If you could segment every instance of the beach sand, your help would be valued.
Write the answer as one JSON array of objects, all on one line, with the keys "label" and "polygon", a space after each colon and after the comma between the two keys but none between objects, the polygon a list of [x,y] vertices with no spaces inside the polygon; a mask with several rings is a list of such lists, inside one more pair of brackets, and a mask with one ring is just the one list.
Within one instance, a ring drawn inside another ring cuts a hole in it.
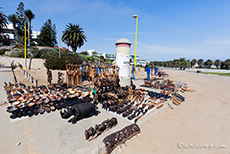
[{"label": "beach sand", "polygon": [[[176,70],[165,70],[170,75],[170,79],[187,83],[189,88],[195,89],[197,92],[186,92],[182,94],[185,98],[185,102],[179,106],[173,106],[173,109],[169,109],[160,114],[143,127],[142,131],[139,137],[133,138],[126,143],[126,145],[123,144],[119,153],[124,154],[138,153],[149,154],[151,153],[164,154],[172,153],[170,154],[192,154],[196,153],[203,154],[212,154],[229,153],[230,149],[230,136],[228,131],[230,130],[230,77],[226,77],[215,75],[200,74]],[[141,76],[138,74],[137,78]]]}]

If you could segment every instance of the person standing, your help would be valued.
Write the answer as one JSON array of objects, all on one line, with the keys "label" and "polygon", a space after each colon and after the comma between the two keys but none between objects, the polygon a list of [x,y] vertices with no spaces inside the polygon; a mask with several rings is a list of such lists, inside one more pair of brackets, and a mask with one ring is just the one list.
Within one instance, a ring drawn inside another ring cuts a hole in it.
[{"label": "person standing", "polygon": [[51,86],[52,76],[52,72],[48,69],[47,68],[47,73],[48,79],[47,79],[49,83],[50,87]]},{"label": "person standing", "polygon": [[155,66],[154,69],[154,75],[157,75],[158,67]]},{"label": "person standing", "polygon": [[99,68],[99,64],[97,67],[96,65],[96,75],[100,76],[99,75],[99,70],[100,72]]},{"label": "person standing", "polygon": [[86,62],[84,61],[82,66],[81,66],[80,70],[82,73],[82,83],[85,79],[85,68]]},{"label": "person standing", "polygon": [[151,80],[150,79],[151,68],[147,65],[146,70],[145,70],[147,73],[147,80]]},{"label": "person standing", "polygon": [[136,80],[135,75],[135,67],[133,63],[131,73],[132,73],[132,77],[135,81]]}]

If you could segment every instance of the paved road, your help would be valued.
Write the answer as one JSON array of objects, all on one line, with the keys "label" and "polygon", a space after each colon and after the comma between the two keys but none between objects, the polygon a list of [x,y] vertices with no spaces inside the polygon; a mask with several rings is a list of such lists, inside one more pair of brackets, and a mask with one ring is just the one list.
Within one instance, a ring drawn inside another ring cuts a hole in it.
[{"label": "paved road", "polygon": [[1,86],[0,91],[0,104],[5,103],[3,102],[7,101],[6,94],[3,88],[4,84],[4,81],[9,82],[9,81],[11,82],[13,81],[13,77],[11,71],[11,69],[6,67],[0,67],[0,88]]},{"label": "paved road", "polygon": [[[98,116],[94,116],[80,120],[74,125],[67,122],[68,120],[61,119],[61,117],[58,111],[41,115],[31,117],[27,117],[14,120],[9,119],[10,114],[6,112],[7,105],[3,105],[5,106],[0,106],[0,115],[1,125],[0,134],[1,142],[0,147],[1,153],[6,154],[28,154],[26,153],[35,154],[79,154],[90,153],[95,150],[98,146],[101,147],[103,138],[112,133],[119,130],[132,123],[131,122],[115,114],[106,111],[99,106],[99,111],[101,112]],[[84,133],[85,129],[87,129],[92,126],[93,128],[97,124],[99,124],[106,119],[116,117],[118,120],[118,125],[115,127],[105,132],[97,138],[89,142],[85,140]],[[10,68],[0,68],[0,87],[4,86],[4,81],[13,81],[13,77]],[[138,121],[139,126],[143,126],[145,124],[157,114],[159,110],[154,110],[148,114]],[[0,101],[5,103],[6,99],[6,95],[4,89],[0,88]],[[143,78],[135,81],[133,82],[138,86],[143,83]]]},{"label": "paved road", "polygon": [[[103,138],[115,131],[119,130],[130,124],[130,122],[114,114],[110,113],[99,107],[101,113],[97,116],[93,116],[89,118],[82,119],[75,124],[74,125],[67,122],[69,120],[64,120],[60,118],[59,110],[54,112],[36,116],[24,118],[19,120],[12,120],[9,118],[10,114],[6,112],[7,105],[3,105],[5,106],[0,106],[0,115],[1,125],[0,134],[1,142],[0,147],[1,151],[0,153],[9,154],[24,154],[28,153],[35,154],[73,154],[77,153],[81,154],[88,153],[96,148],[95,147],[101,144]],[[119,124],[115,127],[99,136],[98,138],[94,140],[89,142],[85,140],[84,134],[84,130],[90,127],[100,123],[108,118],[112,118],[113,117],[117,117]],[[4,81],[13,81],[13,77],[9,68],[0,68],[0,87],[4,86]],[[6,95],[4,89],[0,88],[0,100],[2,102],[6,101]]]}]

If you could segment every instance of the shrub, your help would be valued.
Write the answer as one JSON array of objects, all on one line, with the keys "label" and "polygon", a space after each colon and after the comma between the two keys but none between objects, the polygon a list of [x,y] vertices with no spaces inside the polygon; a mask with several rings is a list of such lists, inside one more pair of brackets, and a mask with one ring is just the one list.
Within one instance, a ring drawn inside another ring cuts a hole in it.
[{"label": "shrub", "polygon": [[80,54],[84,55],[88,55],[88,52],[86,51],[81,52]]},{"label": "shrub", "polygon": [[59,59],[59,57],[53,57],[55,58],[46,59],[45,64],[44,64],[47,69],[56,69],[65,70],[65,67],[66,61],[64,57]]},{"label": "shrub", "polygon": [[17,52],[16,53],[11,55],[10,57],[24,58],[24,50],[21,50]]},{"label": "shrub", "polygon": [[38,54],[37,57],[38,55],[37,59],[38,58],[48,59],[58,57],[58,52],[53,49],[52,49],[44,48],[46,49],[41,49]]},{"label": "shrub", "polygon": [[88,61],[88,58],[86,56],[78,54],[75,54],[73,55],[78,57],[83,61]]},{"label": "shrub", "polygon": [[38,48],[34,47],[30,49],[31,55],[31,57],[36,58],[41,58],[39,57],[39,53],[40,53]]},{"label": "shrub", "polygon": [[7,49],[0,49],[0,55],[4,55],[6,51],[10,51]]},{"label": "shrub", "polygon": [[77,56],[79,55],[69,54],[64,54],[64,56],[63,54],[61,58],[60,58],[57,56],[53,58],[46,59],[45,63],[45,67],[49,69],[56,69],[65,70],[66,68],[66,63],[77,64],[81,64],[83,62],[81,58],[82,57]]},{"label": "shrub", "polygon": [[75,54],[67,54],[63,56],[67,61],[68,59],[68,63],[77,64],[81,64],[83,62],[82,58],[84,57],[81,57]]},{"label": "shrub", "polygon": [[88,57],[88,60],[92,61],[96,61],[94,60],[98,61],[100,59],[93,57]]}]

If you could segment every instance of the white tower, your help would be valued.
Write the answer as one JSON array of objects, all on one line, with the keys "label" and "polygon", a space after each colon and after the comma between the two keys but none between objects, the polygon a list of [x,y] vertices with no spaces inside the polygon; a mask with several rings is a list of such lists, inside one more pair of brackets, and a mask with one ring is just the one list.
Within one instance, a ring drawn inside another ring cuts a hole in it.
[{"label": "white tower", "polygon": [[130,68],[129,64],[130,58],[130,49],[131,43],[128,39],[124,38],[121,38],[115,42],[116,46],[116,64],[119,68],[119,74],[120,84],[121,86],[125,86],[130,85],[129,68]]}]

